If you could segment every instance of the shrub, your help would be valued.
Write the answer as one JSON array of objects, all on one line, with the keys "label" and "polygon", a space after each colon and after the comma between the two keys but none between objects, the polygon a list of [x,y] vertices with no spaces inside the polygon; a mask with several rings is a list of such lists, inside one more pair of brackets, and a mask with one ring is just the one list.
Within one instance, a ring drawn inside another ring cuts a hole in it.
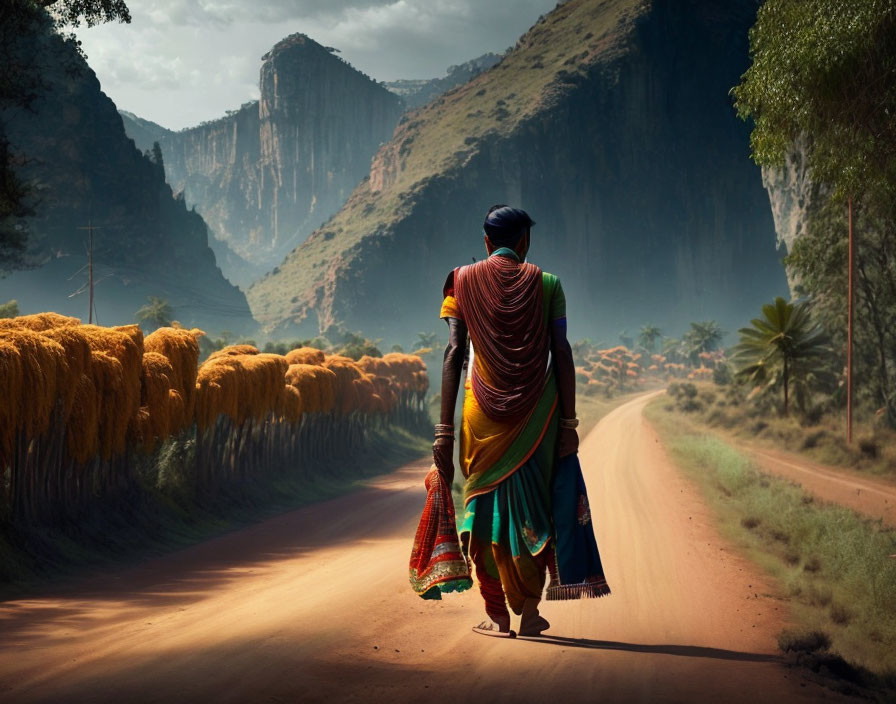
[{"label": "shrub", "polygon": [[827,438],[829,434],[826,430],[819,430],[806,435],[801,446],[805,449],[809,449],[819,446],[820,441]]},{"label": "shrub", "polygon": [[719,386],[730,386],[734,379],[733,372],[730,363],[720,363],[714,368],[712,377],[715,384]]},{"label": "shrub", "polygon": [[795,631],[787,629],[781,632],[778,637],[778,645],[781,650],[786,653],[792,652],[799,653],[814,653],[820,651],[827,650],[831,645],[830,637],[822,631],[815,630],[803,631]]},{"label": "shrub", "polygon": [[879,454],[879,446],[873,437],[864,437],[859,439],[859,448],[862,454],[870,458],[876,458]]},{"label": "shrub", "polygon": [[754,529],[760,525],[762,519],[752,516],[748,516],[741,519],[741,525],[746,528],[750,530]]},{"label": "shrub", "polygon": [[852,619],[852,613],[848,608],[836,602],[833,602],[830,607],[830,617],[833,622],[839,625],[848,625]]},{"label": "shrub", "polygon": [[821,569],[821,564],[819,558],[815,556],[811,556],[805,563],[803,567],[805,572],[813,573],[818,573]]},{"label": "shrub", "polygon": [[707,390],[700,394],[700,399],[708,405],[713,405],[716,401],[717,397],[715,393]]}]

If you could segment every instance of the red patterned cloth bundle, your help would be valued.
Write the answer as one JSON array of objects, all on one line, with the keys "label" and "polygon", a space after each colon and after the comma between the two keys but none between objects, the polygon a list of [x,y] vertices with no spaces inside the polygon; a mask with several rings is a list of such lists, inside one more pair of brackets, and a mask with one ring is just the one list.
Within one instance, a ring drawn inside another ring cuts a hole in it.
[{"label": "red patterned cloth bundle", "polygon": [[450,487],[434,464],[425,478],[427,493],[426,501],[416,534],[411,555],[409,575],[411,584],[415,592],[424,599],[441,599],[441,593],[464,591],[472,586],[469,564],[463,555],[460,548]]}]

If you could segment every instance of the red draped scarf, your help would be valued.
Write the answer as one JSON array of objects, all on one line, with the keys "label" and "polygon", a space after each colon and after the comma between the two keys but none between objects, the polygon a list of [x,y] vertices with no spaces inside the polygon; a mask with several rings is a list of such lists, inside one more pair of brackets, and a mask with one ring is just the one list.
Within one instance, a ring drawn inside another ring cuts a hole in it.
[{"label": "red draped scarf", "polygon": [[489,382],[476,372],[472,373],[472,389],[477,402],[488,417],[497,421],[518,420],[532,410],[543,391],[549,350],[549,338],[543,315],[543,287],[541,270],[533,264],[519,262],[509,257],[494,255],[483,261],[456,269],[454,284],[455,294],[471,338],[476,355],[489,371]]}]

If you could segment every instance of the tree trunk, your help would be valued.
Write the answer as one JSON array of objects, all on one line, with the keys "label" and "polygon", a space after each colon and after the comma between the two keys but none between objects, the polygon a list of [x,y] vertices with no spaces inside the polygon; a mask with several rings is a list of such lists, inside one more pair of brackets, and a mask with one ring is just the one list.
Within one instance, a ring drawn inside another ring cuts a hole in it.
[{"label": "tree trunk", "polygon": [[868,311],[877,347],[877,362],[878,396],[884,408],[888,407],[891,393],[889,376],[887,368],[887,353],[886,330],[883,318],[880,314],[878,302],[870,279],[866,272],[864,262],[860,260],[857,266],[864,301]]},{"label": "tree trunk", "polygon": [[785,356],[784,361],[783,379],[784,391],[784,416],[789,416],[789,367],[788,360]]}]

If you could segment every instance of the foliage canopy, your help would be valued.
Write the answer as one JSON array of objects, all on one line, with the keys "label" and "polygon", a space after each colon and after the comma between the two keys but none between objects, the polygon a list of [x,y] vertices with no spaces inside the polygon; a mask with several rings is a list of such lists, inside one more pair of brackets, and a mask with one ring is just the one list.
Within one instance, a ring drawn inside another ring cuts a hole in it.
[{"label": "foliage canopy", "polygon": [[171,325],[174,315],[173,309],[166,300],[155,296],[150,296],[147,303],[136,312],[135,316],[136,320],[142,327],[154,329]]},{"label": "foliage canopy", "polygon": [[757,22],[750,32],[752,64],[732,91],[739,116],[754,119],[751,143],[753,158],[759,165],[780,166],[797,138],[808,137],[811,146],[808,164],[813,180],[834,187],[841,194],[857,195],[876,184],[892,181],[896,169],[896,0],[862,0],[856,3],[839,0],[766,0],[758,11]]},{"label": "foliage canopy", "polygon": [[828,369],[831,353],[826,333],[812,318],[808,302],[790,303],[777,296],[774,303],[762,306],[762,317],[753,319],[750,326],[739,329],[740,341],[735,347],[733,358],[738,366],[737,376],[742,381],[768,388],[782,388],[784,397],[783,413],[788,414],[790,387],[794,386],[799,407],[805,409],[813,389],[832,384],[835,379]]}]

